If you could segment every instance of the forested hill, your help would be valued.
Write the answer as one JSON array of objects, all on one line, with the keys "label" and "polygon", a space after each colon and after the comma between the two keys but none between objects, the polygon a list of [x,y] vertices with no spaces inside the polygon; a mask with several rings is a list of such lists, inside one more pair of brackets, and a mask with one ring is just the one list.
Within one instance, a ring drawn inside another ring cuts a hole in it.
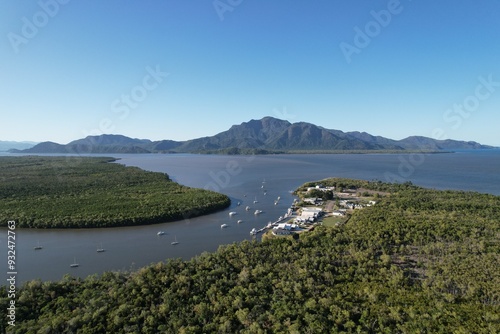
[{"label": "forested hill", "polygon": [[[394,193],[379,199],[376,205],[355,212],[346,224],[336,227],[319,227],[296,238],[288,237],[270,239],[263,242],[244,242],[221,247],[217,252],[204,254],[189,261],[173,260],[152,265],[131,273],[109,273],[81,280],[67,276],[58,282],[30,281],[17,292],[16,326],[8,329],[13,333],[298,333],[499,333],[500,327],[500,197],[476,193],[422,189],[408,184],[400,185],[342,180],[342,187],[357,186]],[[4,287],[0,307],[6,310],[8,301]],[[2,317],[2,326],[6,326],[7,317]]]}]

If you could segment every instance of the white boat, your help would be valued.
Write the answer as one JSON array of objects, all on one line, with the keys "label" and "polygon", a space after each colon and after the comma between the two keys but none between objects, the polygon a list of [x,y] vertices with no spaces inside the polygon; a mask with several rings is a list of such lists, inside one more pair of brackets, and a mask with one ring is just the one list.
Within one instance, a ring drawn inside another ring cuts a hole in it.
[{"label": "white boat", "polygon": [[234,212],[229,212],[229,216],[232,216],[237,214],[237,213],[233,211]]},{"label": "white boat", "polygon": [[70,265],[71,268],[75,268],[79,266],[80,265],[76,262],[76,258],[75,258],[73,263],[71,264]]},{"label": "white boat", "polygon": [[256,197],[255,198],[253,202],[254,203],[258,203],[258,201]]},{"label": "white boat", "polygon": [[222,223],[221,228],[225,228],[229,225],[226,224],[223,224]]},{"label": "white boat", "polygon": [[105,252],[105,250],[102,246],[102,243],[99,249],[98,247],[96,251],[99,253],[104,252]]},{"label": "white boat", "polygon": [[40,250],[44,247],[40,246],[39,241],[37,245],[37,246],[34,247],[34,250]]},{"label": "white boat", "polygon": [[256,228],[253,228],[250,232],[251,235],[256,235],[257,233],[257,232]]},{"label": "white boat", "polygon": [[163,235],[166,233],[164,231],[160,231],[156,233],[158,234],[156,235],[160,235],[158,236]]},{"label": "white boat", "polygon": [[175,241],[171,242],[171,245],[177,245],[179,243],[176,238],[176,237],[175,235],[174,240]]},{"label": "white boat", "polygon": [[253,213],[256,215],[260,214],[261,212],[262,214],[262,210],[257,210]]},{"label": "white boat", "polygon": [[243,222],[243,220],[238,220],[237,223],[239,224]]},{"label": "white boat", "polygon": [[240,206],[242,204],[239,202],[238,201],[237,206]]}]

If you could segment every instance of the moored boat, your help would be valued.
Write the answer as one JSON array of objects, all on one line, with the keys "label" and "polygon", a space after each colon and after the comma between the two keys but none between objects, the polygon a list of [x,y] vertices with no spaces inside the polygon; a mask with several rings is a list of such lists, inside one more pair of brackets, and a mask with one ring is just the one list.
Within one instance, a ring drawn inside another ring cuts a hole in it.
[{"label": "moored boat", "polygon": [[99,249],[98,247],[96,251],[99,253],[104,252],[105,252],[105,250],[102,246],[102,243]]},{"label": "moored boat", "polygon": [[79,266],[80,265],[76,262],[76,258],[75,258],[73,263],[71,264],[70,265],[71,268],[75,268]]}]

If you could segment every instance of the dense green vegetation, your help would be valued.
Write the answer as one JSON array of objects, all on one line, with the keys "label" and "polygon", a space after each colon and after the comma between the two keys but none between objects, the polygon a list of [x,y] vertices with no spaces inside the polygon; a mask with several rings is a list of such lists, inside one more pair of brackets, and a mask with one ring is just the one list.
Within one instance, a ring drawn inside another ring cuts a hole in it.
[{"label": "dense green vegetation", "polygon": [[53,228],[80,227],[106,227],[158,223],[197,216],[227,207],[230,202],[228,196],[205,190],[186,187],[171,181],[166,174],[161,173],[147,172],[135,167],[128,167],[110,162],[115,160],[110,158],[69,157],[0,157],[0,222],[5,227],[8,220],[16,220],[18,227]]},{"label": "dense green vegetation", "polygon": [[323,185],[325,187],[335,187],[336,191],[365,189],[379,192],[391,192],[393,193],[410,189],[419,189],[410,182],[402,183],[386,183],[379,180],[370,181],[364,180],[360,180],[344,178],[330,178],[317,181],[308,182],[299,187],[295,192],[297,194],[301,192],[306,191],[308,187],[313,187],[319,184]]},{"label": "dense green vegetation", "polygon": [[[347,224],[337,227],[319,227],[296,238],[273,238],[263,242],[244,242],[221,247],[214,253],[206,253],[189,261],[173,260],[149,266],[133,273],[112,273],[80,279],[67,276],[59,282],[30,281],[18,291],[16,328],[8,328],[15,333],[320,333],[500,333],[500,197],[476,193],[428,190],[409,185],[390,185],[374,182],[335,179],[330,182],[345,182],[347,187],[361,183],[365,189],[395,189],[394,193],[381,198],[375,206],[356,211]],[[7,301],[3,289],[0,307],[5,310]]]}]

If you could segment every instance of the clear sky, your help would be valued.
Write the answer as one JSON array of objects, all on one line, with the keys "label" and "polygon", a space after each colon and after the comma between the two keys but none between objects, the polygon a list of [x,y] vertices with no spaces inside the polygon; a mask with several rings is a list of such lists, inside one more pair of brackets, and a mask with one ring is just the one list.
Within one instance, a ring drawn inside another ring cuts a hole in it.
[{"label": "clear sky", "polygon": [[401,139],[411,135],[478,141],[484,144],[500,146],[500,1],[412,0],[338,0],[295,1],[285,0],[214,0],[196,1],[174,0],[155,1],[109,0],[47,0],[31,1],[5,0],[0,2],[0,140],[54,141],[63,144],[90,134],[114,133],[136,138],[183,140],[212,135],[249,120],[272,116],[294,122],[303,121],[342,131],[362,131],[395,139]]}]

